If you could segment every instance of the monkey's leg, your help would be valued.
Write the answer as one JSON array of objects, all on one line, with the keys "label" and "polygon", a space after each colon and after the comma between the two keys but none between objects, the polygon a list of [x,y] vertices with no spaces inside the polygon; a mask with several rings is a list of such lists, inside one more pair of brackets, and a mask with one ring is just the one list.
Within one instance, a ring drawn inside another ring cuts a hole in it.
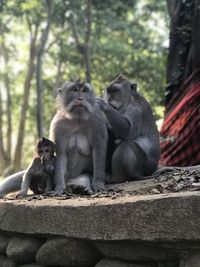
[{"label": "monkey's leg", "polygon": [[30,188],[31,181],[32,177],[32,173],[30,171],[26,171],[24,175],[23,174],[23,179],[21,187],[21,190],[17,193],[16,198],[22,198],[26,196],[27,196],[28,189]]},{"label": "monkey's leg", "polygon": [[72,157],[70,161],[69,167],[66,179],[66,184],[68,189],[69,188],[73,191],[71,192],[82,194],[86,194],[90,195],[93,192],[91,188],[91,183],[89,175],[84,173],[91,173],[92,171],[92,162],[91,155],[87,156],[82,156],[82,155],[78,153]]},{"label": "monkey's leg", "polygon": [[60,154],[56,159],[55,166],[55,170],[54,181],[55,187],[53,191],[49,191],[45,194],[47,195],[52,196],[60,196],[64,193],[65,185],[65,179],[64,179],[66,172],[67,161],[67,157],[64,149],[66,149],[63,146],[63,150]]},{"label": "monkey's leg", "polygon": [[45,194],[53,189],[53,183],[51,179],[50,178],[49,176],[46,181],[46,183]]},{"label": "monkey's leg", "polygon": [[8,178],[3,179],[1,183],[0,184],[0,197],[2,197],[8,194],[9,193],[15,192],[19,190],[20,190],[22,182],[22,178],[25,172],[26,171],[23,171],[19,172],[7,177]]},{"label": "monkey's leg", "polygon": [[138,145],[134,143],[129,143],[124,141],[117,147],[113,155],[112,162],[112,183],[120,183],[129,180],[139,179],[143,177],[143,174],[145,170],[145,166],[146,156]]}]

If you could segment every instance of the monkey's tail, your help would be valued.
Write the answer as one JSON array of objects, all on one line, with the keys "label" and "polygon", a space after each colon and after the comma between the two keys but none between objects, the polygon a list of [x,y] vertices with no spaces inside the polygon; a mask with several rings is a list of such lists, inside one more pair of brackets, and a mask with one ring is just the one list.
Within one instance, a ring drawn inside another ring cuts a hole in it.
[{"label": "monkey's tail", "polygon": [[152,175],[143,177],[142,180],[154,178],[158,177],[163,174],[171,172],[182,171],[196,171],[200,172],[200,165],[195,165],[193,166],[182,167],[174,166],[160,166]]},{"label": "monkey's tail", "polygon": [[25,172],[26,171],[22,171],[20,172],[19,172],[7,177],[0,182],[0,197],[2,197],[8,194],[9,193],[15,192],[21,189],[22,178]]}]

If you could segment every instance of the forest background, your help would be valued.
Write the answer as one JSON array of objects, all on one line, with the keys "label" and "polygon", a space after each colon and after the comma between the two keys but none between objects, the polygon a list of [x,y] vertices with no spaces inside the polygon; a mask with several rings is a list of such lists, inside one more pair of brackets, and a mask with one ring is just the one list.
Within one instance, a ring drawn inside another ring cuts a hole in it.
[{"label": "forest background", "polygon": [[138,83],[139,92],[144,95],[151,104],[156,120],[163,118],[166,82],[166,64],[169,41],[169,20],[166,0],[67,0],[13,0],[1,1],[0,0],[0,174],[7,172],[10,168],[18,170],[27,166],[33,156],[35,144],[38,138],[42,136],[48,137],[49,126],[56,109],[56,90],[66,81],[79,78],[92,83],[97,95],[102,95],[105,87],[117,74],[122,73],[130,79]]}]

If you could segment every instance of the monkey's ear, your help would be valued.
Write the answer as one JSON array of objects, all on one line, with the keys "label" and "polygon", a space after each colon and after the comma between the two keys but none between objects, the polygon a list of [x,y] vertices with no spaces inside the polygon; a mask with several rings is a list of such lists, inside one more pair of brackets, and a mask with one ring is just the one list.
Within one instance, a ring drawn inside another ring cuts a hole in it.
[{"label": "monkey's ear", "polygon": [[133,82],[132,81],[130,87],[131,85],[131,89],[133,92],[137,92],[137,83]]},{"label": "monkey's ear", "polygon": [[57,91],[58,94],[61,94],[62,92],[62,88],[58,88]]}]

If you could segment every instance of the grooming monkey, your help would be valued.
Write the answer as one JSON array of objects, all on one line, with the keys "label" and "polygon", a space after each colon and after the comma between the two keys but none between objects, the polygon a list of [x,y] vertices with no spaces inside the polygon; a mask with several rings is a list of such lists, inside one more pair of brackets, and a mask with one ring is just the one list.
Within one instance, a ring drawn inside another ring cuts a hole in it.
[{"label": "grooming monkey", "polygon": [[137,84],[131,82],[121,74],[116,79],[112,81],[106,89],[106,95],[107,99],[106,103],[102,98],[97,99],[99,108],[103,111],[108,122],[108,128],[109,138],[107,155],[107,159],[110,164],[107,168],[112,174],[112,178],[106,182],[111,183],[120,183],[127,180],[130,181],[138,179],[145,179],[144,177],[150,176],[157,168],[160,155],[159,135],[150,105],[137,91]]}]

